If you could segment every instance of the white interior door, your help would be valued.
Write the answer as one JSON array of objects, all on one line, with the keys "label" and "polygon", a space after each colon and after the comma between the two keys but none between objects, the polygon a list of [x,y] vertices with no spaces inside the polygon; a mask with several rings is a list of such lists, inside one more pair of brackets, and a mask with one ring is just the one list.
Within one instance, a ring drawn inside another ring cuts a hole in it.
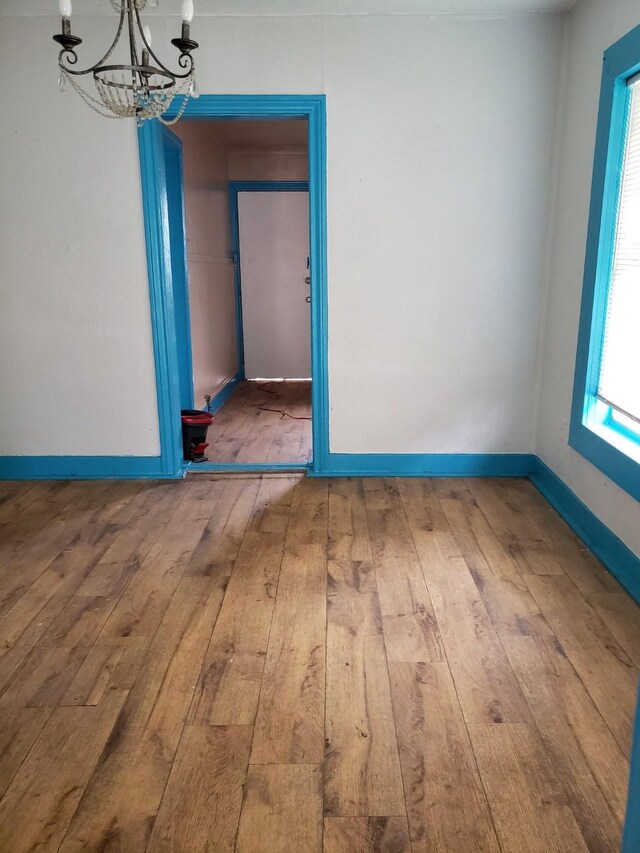
[{"label": "white interior door", "polygon": [[309,378],[311,374],[310,363],[310,323],[309,284],[304,280],[310,275],[307,265],[309,253],[309,228],[308,193],[300,191],[238,192],[238,212],[245,368],[246,378]]}]

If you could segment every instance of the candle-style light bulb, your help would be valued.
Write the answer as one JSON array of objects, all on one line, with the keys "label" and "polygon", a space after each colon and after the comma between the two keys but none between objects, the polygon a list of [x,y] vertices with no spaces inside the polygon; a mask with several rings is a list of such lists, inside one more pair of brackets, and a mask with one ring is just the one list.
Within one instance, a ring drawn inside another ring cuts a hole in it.
[{"label": "candle-style light bulb", "polygon": [[182,6],[182,20],[187,23],[191,23],[193,18],[194,12],[193,0],[184,0]]},{"label": "candle-style light bulb", "polygon": [[148,47],[152,47],[152,37],[149,25],[145,25],[143,28],[143,32],[144,38]]},{"label": "candle-style light bulb", "polygon": [[61,17],[66,18],[70,18],[72,13],[72,4],[71,0],[59,0],[59,10]]}]

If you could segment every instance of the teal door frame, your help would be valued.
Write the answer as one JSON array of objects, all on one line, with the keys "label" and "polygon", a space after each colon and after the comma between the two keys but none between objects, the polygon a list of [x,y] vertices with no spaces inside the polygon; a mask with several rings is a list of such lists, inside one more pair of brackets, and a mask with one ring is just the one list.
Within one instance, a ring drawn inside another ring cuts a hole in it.
[{"label": "teal door frame", "polygon": [[182,140],[163,125],[161,128],[167,188],[171,263],[171,289],[173,298],[179,378],[180,408],[191,409],[194,405],[194,394],[189,295],[184,196]]},{"label": "teal door frame", "polygon": [[[184,118],[203,120],[224,119],[235,120],[306,119],[308,124],[311,306],[312,428],[313,459],[308,468],[316,477],[328,474],[329,448],[327,289],[326,216],[326,104],[324,95],[204,95],[187,103]],[[167,178],[162,149],[162,124],[155,120],[145,122],[138,132],[144,216],[159,422],[161,467],[164,476],[180,476],[188,465],[182,459],[178,342],[176,338],[176,306],[172,290]],[[292,466],[272,465],[214,466],[219,470],[266,470]],[[179,103],[168,114],[168,118],[177,113]]]}]

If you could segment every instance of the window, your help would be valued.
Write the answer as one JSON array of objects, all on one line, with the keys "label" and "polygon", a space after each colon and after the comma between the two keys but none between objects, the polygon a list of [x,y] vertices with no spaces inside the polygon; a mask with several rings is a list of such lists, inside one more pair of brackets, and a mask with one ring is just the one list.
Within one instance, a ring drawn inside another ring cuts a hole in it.
[{"label": "window", "polygon": [[629,493],[640,499],[640,26],[605,52],[594,165],[582,308],[581,312],[570,436],[571,445]]},{"label": "window", "polygon": [[616,233],[606,309],[597,397],[611,408],[615,422],[640,433],[640,290],[640,79],[636,78],[628,85],[630,102],[629,115],[625,133],[625,150],[618,204]]}]

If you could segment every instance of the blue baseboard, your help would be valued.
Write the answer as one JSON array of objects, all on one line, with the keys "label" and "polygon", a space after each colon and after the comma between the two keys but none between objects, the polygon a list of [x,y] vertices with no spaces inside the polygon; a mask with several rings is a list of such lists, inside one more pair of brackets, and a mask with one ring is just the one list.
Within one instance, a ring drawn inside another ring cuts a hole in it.
[{"label": "blue baseboard", "polygon": [[238,373],[228,381],[212,398],[206,409],[210,413],[215,414],[227,401],[239,383],[242,381],[240,373]]},{"label": "blue baseboard", "polygon": [[[539,459],[531,454],[347,454],[331,453],[321,471],[314,471],[305,464],[238,464],[210,463],[188,466],[188,470],[201,473],[291,471],[307,471],[308,476],[321,477],[372,476],[429,477],[529,477],[537,488],[636,601],[640,602],[640,559]],[[186,465],[169,472],[163,470],[161,457],[107,456],[0,456],[0,480],[112,479],[178,479],[185,475]],[[216,400],[223,394],[228,398],[239,381],[237,377],[227,384]]]},{"label": "blue baseboard", "polygon": [[636,853],[640,848],[640,690],[637,704],[631,756],[628,794],[626,815],[621,849],[621,853]]},{"label": "blue baseboard", "polygon": [[442,477],[466,476],[471,477],[527,477],[533,469],[535,456],[528,454],[358,454],[330,453],[324,466],[318,471],[310,471],[308,475],[318,477],[351,476],[365,476],[382,477],[386,476],[421,477],[429,476]]},{"label": "blue baseboard", "polygon": [[[445,477],[470,476],[527,477],[533,469],[535,457],[529,454],[329,454],[326,466],[315,472],[305,463],[293,464],[205,463],[188,466],[190,471],[217,472],[307,470],[309,476],[322,477],[366,476],[432,476]],[[184,473],[186,465],[173,472],[162,471],[161,457],[89,456],[15,456],[0,458],[0,479],[10,480],[23,479],[81,479],[180,478]],[[240,380],[235,376],[215,398],[216,411],[230,395]]]},{"label": "blue baseboard", "polygon": [[544,462],[537,457],[530,478],[536,487],[567,523],[636,601],[640,604],[640,560],[570,489]]},{"label": "blue baseboard", "polygon": [[180,479],[183,475],[185,469],[181,468],[173,472],[167,472],[163,470],[161,457],[113,456],[5,456],[0,458],[0,480],[23,480],[106,479]]}]

